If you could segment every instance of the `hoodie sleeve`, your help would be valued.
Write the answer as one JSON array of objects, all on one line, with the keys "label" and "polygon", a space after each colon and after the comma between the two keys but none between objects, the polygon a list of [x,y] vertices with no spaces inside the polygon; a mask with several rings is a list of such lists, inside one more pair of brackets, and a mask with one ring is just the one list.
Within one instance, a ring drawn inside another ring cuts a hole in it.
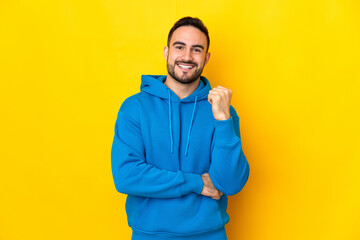
[{"label": "hoodie sleeve", "polygon": [[209,173],[209,175],[215,187],[220,191],[227,195],[233,195],[241,191],[248,179],[249,173],[249,165],[243,152],[240,137],[239,122],[239,118],[236,113],[235,109],[231,106],[231,118],[227,120],[215,120],[215,132],[212,144],[212,158]]},{"label": "hoodie sleeve", "polygon": [[145,197],[158,198],[170,198],[179,197],[193,192],[200,194],[203,187],[203,183],[200,175],[189,173],[185,173],[180,171],[176,172],[157,168],[147,163],[144,145],[139,122],[129,115],[126,110],[132,107],[133,103],[125,100],[118,114],[115,126],[115,132],[111,152],[111,161],[112,173],[116,189],[120,193],[128,194]]}]

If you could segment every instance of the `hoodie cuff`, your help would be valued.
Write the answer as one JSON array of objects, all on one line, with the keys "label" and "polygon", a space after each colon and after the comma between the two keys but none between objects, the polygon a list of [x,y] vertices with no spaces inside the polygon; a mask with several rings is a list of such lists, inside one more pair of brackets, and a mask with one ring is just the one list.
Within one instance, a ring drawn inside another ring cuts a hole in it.
[{"label": "hoodie cuff", "polygon": [[201,176],[196,174],[188,173],[183,173],[184,181],[183,185],[181,185],[181,195],[185,195],[194,192],[198,194],[201,194],[203,187],[203,182]]},{"label": "hoodie cuff", "polygon": [[228,118],[230,119],[224,120],[214,120],[215,122],[215,142],[218,144],[225,144],[238,140],[238,138],[236,134],[233,122],[233,117]]}]

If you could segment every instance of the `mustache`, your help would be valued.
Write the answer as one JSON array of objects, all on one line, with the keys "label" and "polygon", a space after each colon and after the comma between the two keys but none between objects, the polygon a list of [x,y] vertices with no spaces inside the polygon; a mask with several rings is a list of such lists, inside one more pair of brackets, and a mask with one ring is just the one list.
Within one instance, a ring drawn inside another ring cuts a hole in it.
[{"label": "mustache", "polygon": [[191,64],[195,66],[198,66],[198,64],[194,62],[190,61],[184,62],[186,61],[176,61],[175,64],[182,64],[180,63],[187,64]]}]

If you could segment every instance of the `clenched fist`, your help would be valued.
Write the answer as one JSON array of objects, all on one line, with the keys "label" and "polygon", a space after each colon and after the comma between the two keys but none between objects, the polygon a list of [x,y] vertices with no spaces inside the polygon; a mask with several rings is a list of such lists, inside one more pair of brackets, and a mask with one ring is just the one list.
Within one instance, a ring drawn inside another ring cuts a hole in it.
[{"label": "clenched fist", "polygon": [[209,91],[208,100],[211,105],[212,103],[212,109],[214,117],[217,120],[226,120],[230,118],[231,117],[230,112],[230,105],[232,93],[233,92],[229,89],[225,88],[221,86],[218,86]]}]

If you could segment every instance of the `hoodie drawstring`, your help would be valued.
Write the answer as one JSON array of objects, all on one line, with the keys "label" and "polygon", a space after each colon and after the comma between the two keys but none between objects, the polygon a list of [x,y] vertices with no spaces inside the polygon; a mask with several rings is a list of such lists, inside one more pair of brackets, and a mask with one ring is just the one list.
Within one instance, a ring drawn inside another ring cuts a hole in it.
[{"label": "hoodie drawstring", "polygon": [[188,134],[187,143],[186,147],[185,156],[187,156],[188,152],[189,143],[191,130],[194,116],[196,106],[197,100],[197,95],[195,98],[195,101],[192,115],[190,124]]},{"label": "hoodie drawstring", "polygon": [[[169,126],[171,146],[171,152],[173,152],[173,143],[174,145],[172,130],[172,121],[171,114],[172,116],[171,105],[171,95],[170,90],[168,90],[169,96]],[[190,138],[191,130],[193,122],[195,112],[197,101],[197,96],[195,96],[195,101],[193,111],[192,113],[191,120],[188,132],[187,142],[186,146],[185,155],[186,157],[188,155],[188,151]]]},{"label": "hoodie drawstring", "polygon": [[171,152],[173,152],[173,143],[172,128],[171,113],[171,100],[170,91],[168,91],[169,95],[169,128],[170,132],[171,146]]}]

